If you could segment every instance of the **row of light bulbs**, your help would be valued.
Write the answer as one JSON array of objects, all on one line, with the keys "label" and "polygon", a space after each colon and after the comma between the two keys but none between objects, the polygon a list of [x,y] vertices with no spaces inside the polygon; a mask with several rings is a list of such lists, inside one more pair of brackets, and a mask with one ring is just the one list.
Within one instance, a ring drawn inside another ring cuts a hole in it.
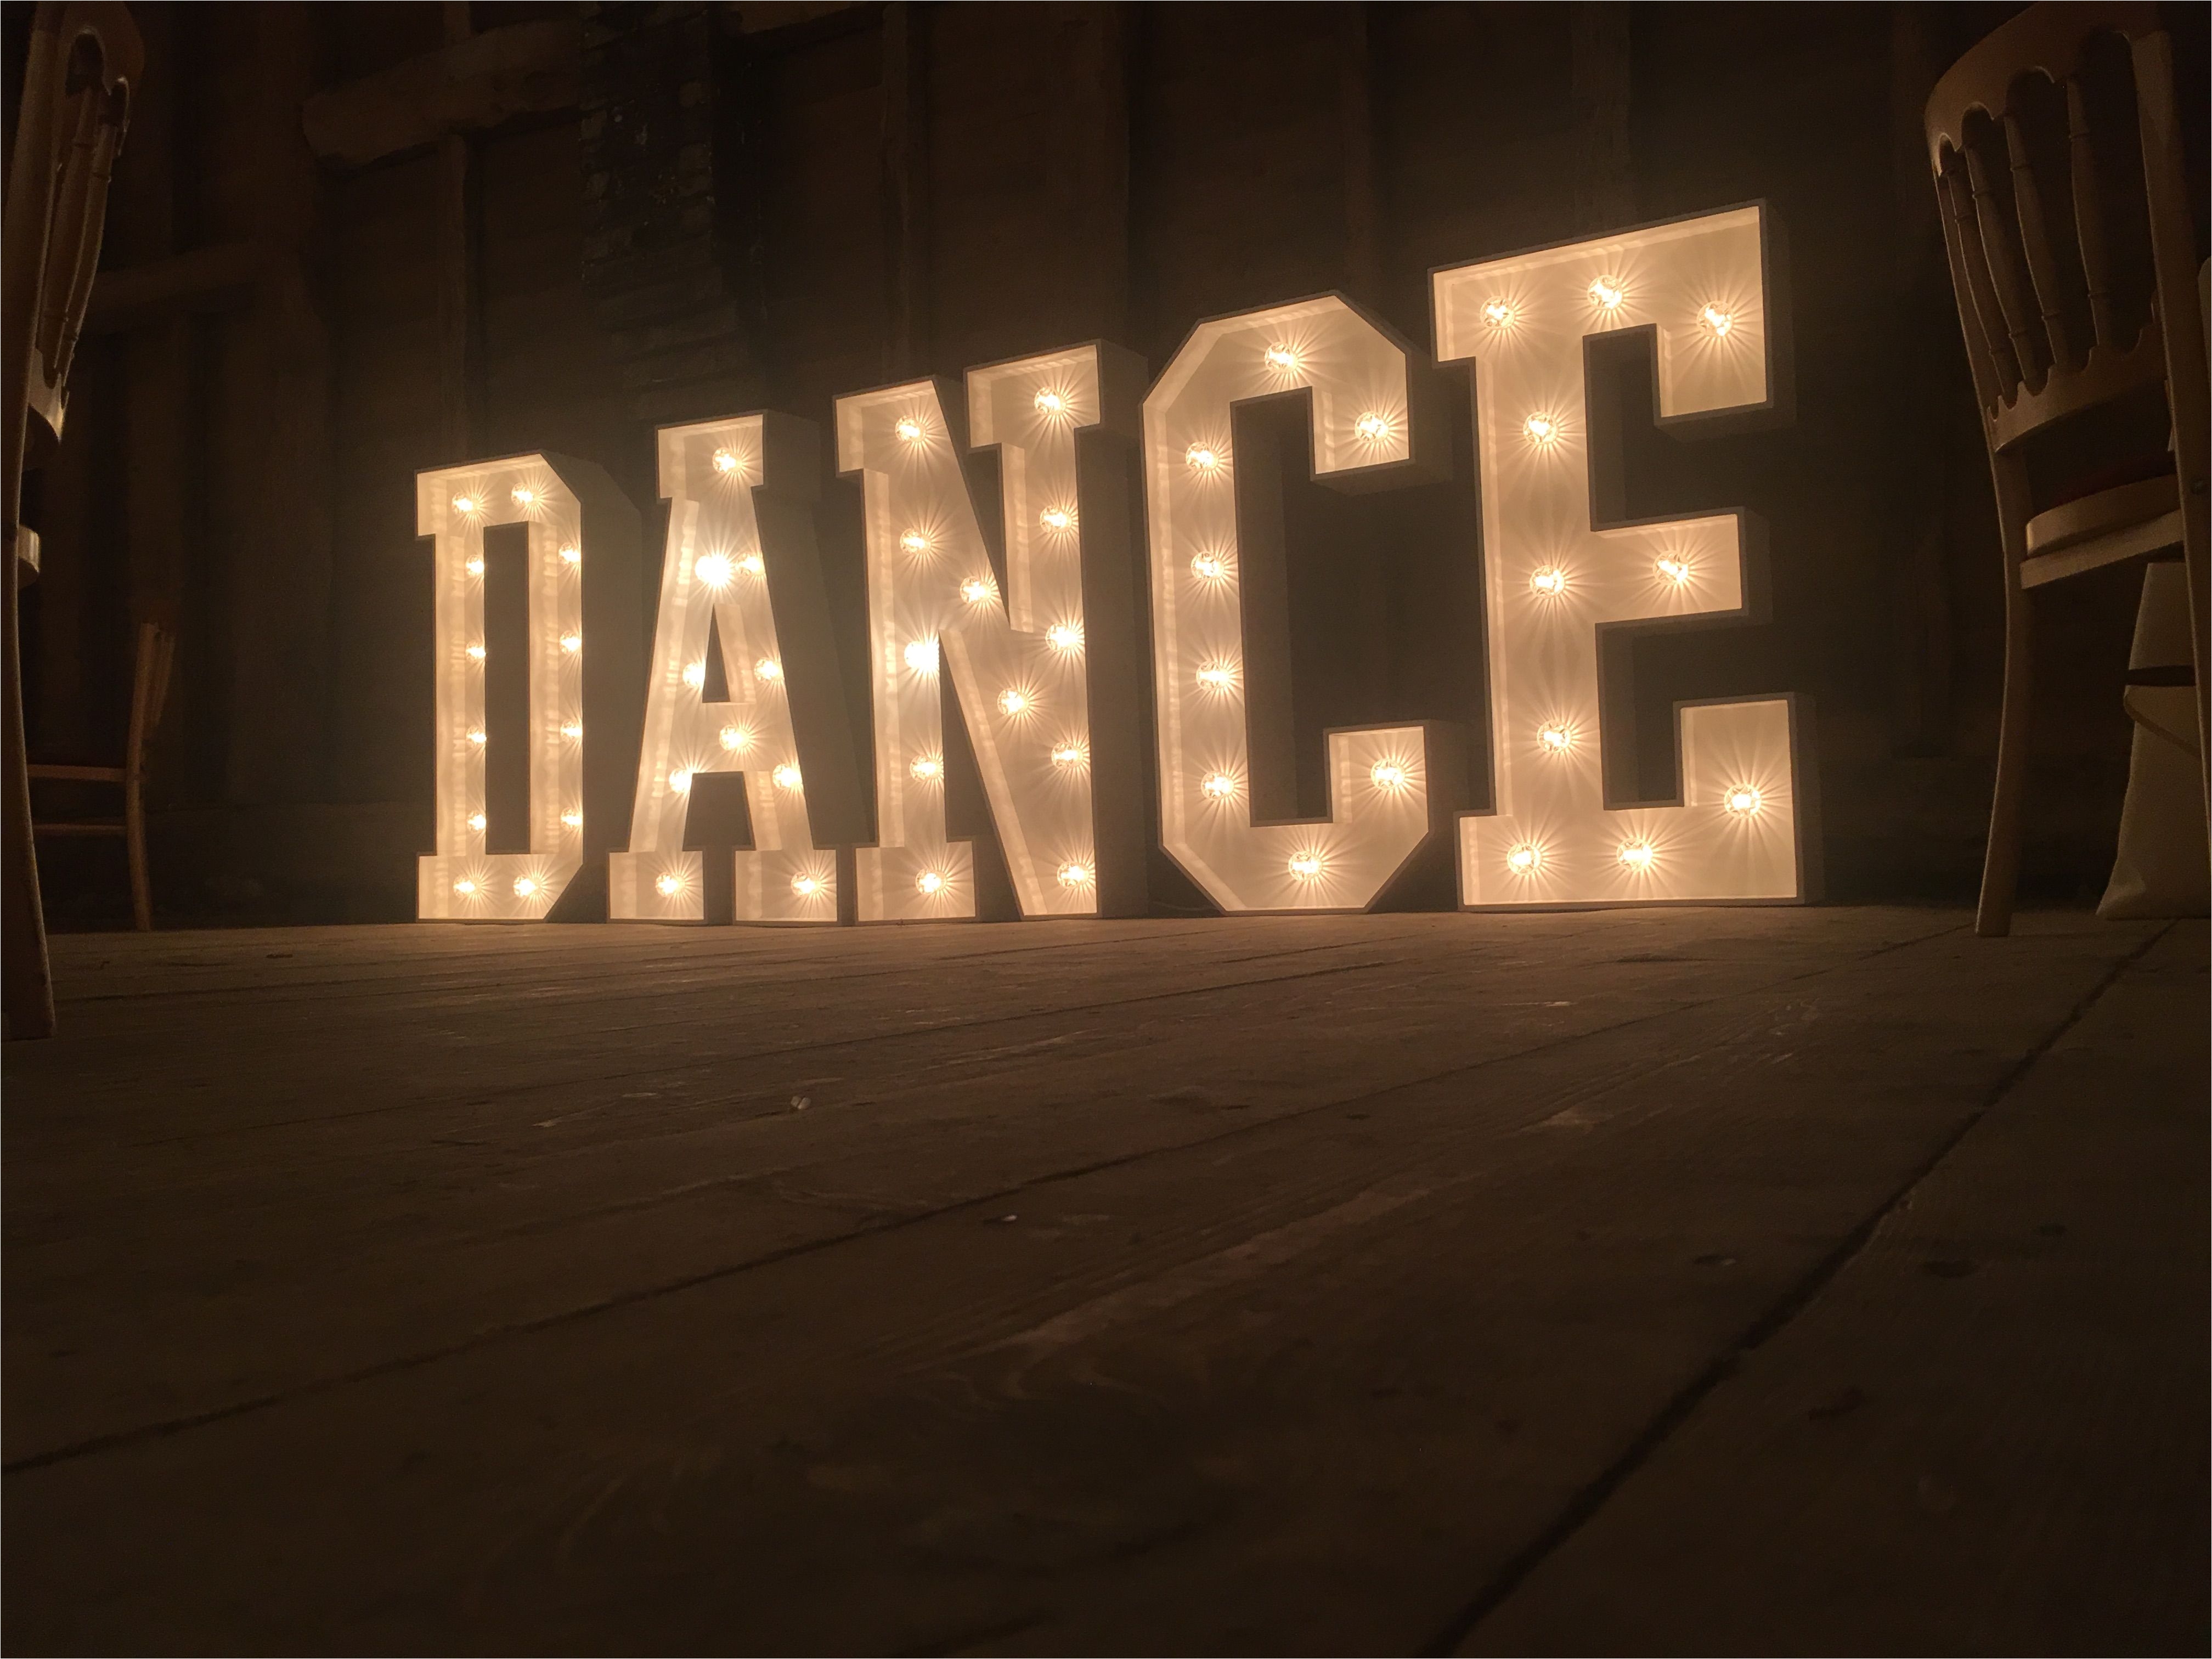
[{"label": "row of light bulbs", "polygon": [[[1624,281],[1617,276],[1601,276],[1593,281],[1586,290],[1589,298],[1598,309],[1607,313],[1617,313],[1627,300],[1628,289]],[[1717,337],[1725,337],[1735,325],[1733,315],[1716,303],[1708,301],[1698,308],[1696,320]],[[1510,329],[1519,319],[1518,307],[1504,298],[1493,298],[1481,307],[1481,314],[1487,324],[1496,329]]]},{"label": "row of light bulbs", "polygon": [[[1552,598],[1563,594],[1570,586],[1568,573],[1563,568],[1553,566],[1540,569],[1532,574],[1529,584],[1532,591],[1540,596]],[[1654,571],[1659,578],[1676,586],[1686,586],[1694,574],[1694,566],[1686,560],[1669,556],[1662,556],[1654,560]]]}]

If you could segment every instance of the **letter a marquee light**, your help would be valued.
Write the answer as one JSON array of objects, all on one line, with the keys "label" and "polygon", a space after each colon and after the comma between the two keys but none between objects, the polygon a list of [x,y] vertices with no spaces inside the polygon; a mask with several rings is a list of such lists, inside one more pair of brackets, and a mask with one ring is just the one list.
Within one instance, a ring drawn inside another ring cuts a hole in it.
[{"label": "letter a marquee light", "polygon": [[1584,360],[1588,337],[1644,328],[1656,341],[1658,414],[1665,422],[1753,410],[1774,404],[1782,364],[1768,320],[1767,228],[1761,207],[1750,206],[1434,273],[1432,291],[1438,359],[1474,363],[1497,810],[1460,819],[1462,903],[1471,908],[1807,898],[1803,769],[1794,754],[1797,711],[1790,697],[1692,703],[1680,708],[1680,800],[1673,804],[1613,806],[1606,798],[1600,752],[1599,630],[1606,625],[1665,618],[1748,618],[1744,514],[1730,514],[1659,522],[1595,524]]},{"label": "letter a marquee light", "polygon": [[1231,411],[1237,402],[1304,388],[1311,393],[1312,471],[1340,487],[1379,487],[1405,480],[1435,418],[1415,410],[1410,353],[1338,295],[1326,296],[1199,324],[1146,399],[1145,437],[1162,834],[1164,848],[1218,905],[1231,912],[1357,909],[1369,907],[1430,836],[1444,831],[1458,797],[1461,762],[1444,728],[1418,724],[1333,730],[1328,735],[1330,817],[1316,822],[1257,822],[1253,807],[1253,738],[1267,765],[1288,768],[1289,665],[1255,637],[1265,654],[1247,664],[1246,589],[1282,592],[1280,536],[1247,534],[1239,523]]}]

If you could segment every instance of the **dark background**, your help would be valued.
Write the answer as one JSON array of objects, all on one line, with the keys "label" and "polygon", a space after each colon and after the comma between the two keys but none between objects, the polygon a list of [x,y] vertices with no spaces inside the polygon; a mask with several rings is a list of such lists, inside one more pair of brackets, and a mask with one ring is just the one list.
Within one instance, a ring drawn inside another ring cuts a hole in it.
[{"label": "dark background", "polygon": [[[108,216],[103,279],[75,373],[67,436],[35,500],[46,564],[24,608],[32,754],[57,759],[120,747],[132,617],[152,609],[178,619],[181,659],[155,762],[155,904],[168,919],[359,921],[412,915],[415,855],[431,847],[431,579],[412,521],[415,470],[519,450],[565,451],[605,465],[644,514],[650,595],[664,520],[652,469],[654,425],[772,405],[828,426],[836,393],[1103,336],[1164,364],[1194,319],[1339,288],[1427,347],[1429,268],[1760,198],[1786,222],[1791,252],[1797,418],[1778,431],[1681,441],[1632,422],[1623,443],[1633,514],[1751,507],[1771,529],[1772,621],[1638,644],[1637,757],[1649,793],[1668,793],[1674,700],[1794,690],[1815,699],[1831,896],[1969,899],[1986,823],[2001,664],[2000,572],[1990,485],[1920,137],[1923,104],[1941,70],[2016,9],[2002,5],[134,5],[149,59]],[[1356,500],[1289,483],[1300,742],[1316,763],[1324,725],[1430,716],[1484,728],[1478,535],[1464,380],[1454,380],[1451,482]],[[2094,898],[2112,859],[2129,744],[2119,688],[2141,578],[2118,568],[2072,583],[2062,620],[2044,631],[2024,891],[2045,898]],[[568,73],[536,86],[533,109],[441,146],[435,134],[357,166],[315,154],[302,108],[470,34],[548,23],[576,36]],[[827,480],[818,520],[852,710],[867,709],[857,483]],[[65,923],[125,914],[118,854],[74,844],[42,848],[49,908]],[[2204,126],[2205,8],[2169,14],[2197,160]]]}]

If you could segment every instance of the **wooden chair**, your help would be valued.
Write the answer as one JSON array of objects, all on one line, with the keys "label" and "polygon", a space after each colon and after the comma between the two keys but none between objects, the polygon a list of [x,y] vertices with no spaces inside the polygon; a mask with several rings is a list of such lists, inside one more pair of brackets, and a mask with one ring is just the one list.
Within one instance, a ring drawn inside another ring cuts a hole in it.
[{"label": "wooden chair", "polygon": [[149,932],[152,926],[150,892],[144,836],[143,787],[148,748],[165,702],[174,650],[174,636],[150,620],[139,624],[125,763],[114,766],[31,763],[27,769],[29,780],[119,786],[124,793],[123,816],[118,819],[33,822],[34,834],[58,836],[120,836],[125,842],[136,928]]},{"label": "wooden chair", "polygon": [[[2151,3],[2042,3],[2014,17],[1960,59],[1939,82],[1927,106],[1926,132],[1951,270],[1991,463],[2004,557],[2006,653],[1995,793],[1976,931],[1985,937],[2008,933],[2017,879],[2027,765],[2036,595],[2051,583],[2116,562],[2181,553],[2187,566],[2201,755],[2207,708],[2207,356],[2169,41]],[[2162,385],[2170,435],[2163,447],[2103,465],[2081,465],[2085,439]],[[2112,114],[2132,90],[2134,121]]]},{"label": "wooden chair", "polygon": [[25,749],[18,624],[19,590],[33,543],[21,535],[25,459],[33,417],[49,434],[58,435],[64,415],[66,380],[97,268],[109,181],[143,65],[143,45],[125,8],[118,3],[40,3],[33,16],[18,118],[7,155],[4,215],[0,216],[0,998],[9,1037],[49,1036],[53,1028],[53,1004],[33,846]]}]

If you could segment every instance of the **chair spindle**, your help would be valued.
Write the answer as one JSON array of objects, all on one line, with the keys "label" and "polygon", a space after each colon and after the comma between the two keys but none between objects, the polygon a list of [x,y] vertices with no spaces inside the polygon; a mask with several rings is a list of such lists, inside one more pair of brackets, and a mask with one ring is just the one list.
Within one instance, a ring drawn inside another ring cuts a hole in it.
[{"label": "chair spindle", "polygon": [[2093,140],[2079,76],[2067,79],[2071,192],[2092,322],[2093,348],[2112,349],[2117,345],[2112,307],[2109,249],[2101,195],[2098,188]]},{"label": "chair spindle", "polygon": [[2079,361],[2071,348],[2060,303],[2061,283],[2048,233],[2047,222],[2022,123],[2015,113],[2007,111],[2003,122],[2014,183],[2014,205],[2030,281],[2043,325],[2051,364],[2068,369],[2077,366]]},{"label": "chair spindle", "polygon": [[2027,300],[2022,290],[2020,270],[2005,216],[1990,185],[1979,153],[1970,146],[1965,152],[1980,234],[1978,238],[2021,380],[2035,390],[2042,384]]}]

